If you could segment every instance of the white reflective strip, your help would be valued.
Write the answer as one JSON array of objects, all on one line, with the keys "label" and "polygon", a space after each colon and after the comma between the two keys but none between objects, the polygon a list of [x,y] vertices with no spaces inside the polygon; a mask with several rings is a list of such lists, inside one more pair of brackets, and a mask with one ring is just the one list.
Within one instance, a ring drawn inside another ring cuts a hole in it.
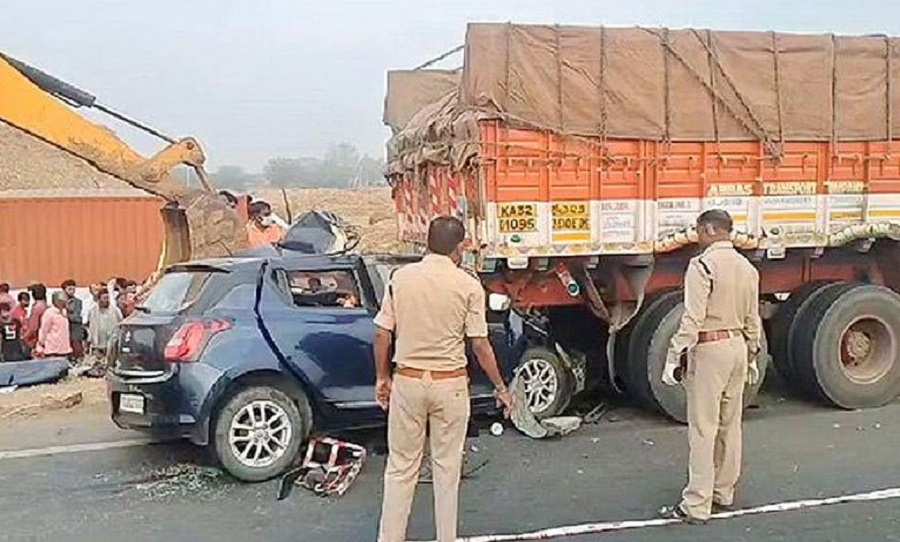
[{"label": "white reflective strip", "polygon": [[155,442],[154,440],[145,438],[116,441],[95,443],[78,444],[31,449],[7,451],[0,451],[0,460],[17,459],[29,458],[64,454],[106,450],[146,445]]},{"label": "white reflective strip", "polygon": [[[647,520],[627,520],[556,527],[527,533],[511,534],[482,535],[459,539],[459,542],[506,542],[530,540],[541,540],[553,538],[653,527],[682,523],[678,520],[666,519],[651,519]],[[779,513],[829,505],[857,502],[868,502],[900,498],[900,488],[891,488],[875,491],[827,498],[791,501],[766,505],[713,515],[712,519],[726,519],[756,514]]]}]

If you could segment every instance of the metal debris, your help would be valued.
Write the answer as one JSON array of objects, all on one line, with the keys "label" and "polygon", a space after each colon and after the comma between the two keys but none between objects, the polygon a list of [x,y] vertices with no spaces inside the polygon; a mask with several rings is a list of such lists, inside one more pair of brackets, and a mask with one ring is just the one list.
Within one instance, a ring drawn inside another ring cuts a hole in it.
[{"label": "metal debris", "polygon": [[295,484],[303,487],[322,497],[343,495],[353,483],[361,470],[367,455],[364,447],[330,438],[318,438],[310,440],[304,457],[300,465],[283,476],[279,489],[278,500],[288,498]]},{"label": "metal debris", "polygon": [[[463,464],[460,479],[465,480],[475,478],[475,474],[486,466],[490,460],[486,458],[474,463],[469,460],[470,455],[464,453],[463,460]],[[420,469],[420,473],[418,483],[428,485],[433,483],[433,472],[430,459],[426,456]]]},{"label": "metal debris", "polygon": [[584,415],[584,424],[594,424],[599,422],[609,411],[609,409],[606,403],[601,403]]},{"label": "metal debris", "polygon": [[512,423],[519,431],[532,438],[537,439],[564,436],[578,429],[582,422],[582,418],[575,416],[564,416],[549,418],[539,421],[530,410],[527,405],[523,382],[516,376],[513,380],[510,387],[514,397],[514,408],[511,414]]}]

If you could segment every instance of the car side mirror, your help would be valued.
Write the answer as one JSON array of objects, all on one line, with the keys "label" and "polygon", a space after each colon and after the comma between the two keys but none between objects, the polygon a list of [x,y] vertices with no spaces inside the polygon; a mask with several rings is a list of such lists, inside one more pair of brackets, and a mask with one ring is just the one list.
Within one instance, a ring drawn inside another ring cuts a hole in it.
[{"label": "car side mirror", "polygon": [[490,293],[488,297],[488,306],[491,311],[496,312],[504,312],[509,310],[511,302],[510,298],[504,294],[494,293]]}]

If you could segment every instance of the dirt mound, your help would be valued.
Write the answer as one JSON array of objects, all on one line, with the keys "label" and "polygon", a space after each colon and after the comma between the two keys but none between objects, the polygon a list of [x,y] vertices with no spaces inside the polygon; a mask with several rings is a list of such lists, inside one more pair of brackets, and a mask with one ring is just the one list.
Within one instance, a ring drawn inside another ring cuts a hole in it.
[{"label": "dirt mound", "polygon": [[[364,252],[397,252],[401,248],[397,238],[397,222],[390,190],[386,188],[367,188],[365,189],[290,189],[286,191],[291,212],[294,217],[304,212],[312,210],[326,210],[334,213],[360,229],[362,233],[360,248]],[[287,219],[283,194],[279,189],[261,188],[252,191],[254,198],[265,200],[271,204],[276,213]]]},{"label": "dirt mound", "polygon": [[[127,190],[131,187],[117,178],[102,173],[87,162],[10,125],[0,122],[0,191],[17,190],[123,190]],[[136,195],[145,193],[135,190]]]}]

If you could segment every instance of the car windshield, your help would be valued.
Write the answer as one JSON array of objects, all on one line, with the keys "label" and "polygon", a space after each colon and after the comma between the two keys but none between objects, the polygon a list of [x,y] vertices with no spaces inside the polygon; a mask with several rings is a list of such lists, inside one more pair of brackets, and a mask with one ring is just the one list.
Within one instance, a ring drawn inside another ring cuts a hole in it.
[{"label": "car windshield", "polygon": [[195,301],[202,289],[209,279],[212,273],[208,271],[185,272],[180,271],[165,274],[153,288],[150,294],[141,306],[153,313],[175,313],[179,312]]}]

